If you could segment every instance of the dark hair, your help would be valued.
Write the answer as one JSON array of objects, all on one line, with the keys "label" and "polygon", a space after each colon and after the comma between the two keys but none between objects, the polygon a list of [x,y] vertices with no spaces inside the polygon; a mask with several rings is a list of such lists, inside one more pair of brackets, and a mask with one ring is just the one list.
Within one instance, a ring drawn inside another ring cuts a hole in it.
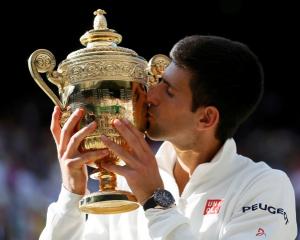
[{"label": "dark hair", "polygon": [[194,113],[200,106],[214,106],[219,110],[220,116],[220,121],[216,133],[216,137],[223,142],[234,135],[241,123],[248,118],[255,109],[262,98],[263,90],[264,76],[262,67],[256,55],[244,44],[224,38],[215,36],[203,36],[195,35],[193,36],[185,37],[176,44],[171,51],[170,55],[173,61],[176,65],[187,69],[192,72],[193,77],[190,81],[190,86],[192,93],[192,104],[191,109]]}]

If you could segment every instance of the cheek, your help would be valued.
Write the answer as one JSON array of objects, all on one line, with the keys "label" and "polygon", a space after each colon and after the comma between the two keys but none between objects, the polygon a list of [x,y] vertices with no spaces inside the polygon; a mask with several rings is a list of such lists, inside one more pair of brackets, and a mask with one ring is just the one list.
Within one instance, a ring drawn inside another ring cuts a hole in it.
[{"label": "cheek", "polygon": [[[194,114],[189,111],[178,111],[174,110],[177,112],[172,121],[176,122],[179,125],[184,127],[182,128],[189,129],[194,129],[196,125],[196,120]],[[176,109],[180,109],[179,105]]]}]

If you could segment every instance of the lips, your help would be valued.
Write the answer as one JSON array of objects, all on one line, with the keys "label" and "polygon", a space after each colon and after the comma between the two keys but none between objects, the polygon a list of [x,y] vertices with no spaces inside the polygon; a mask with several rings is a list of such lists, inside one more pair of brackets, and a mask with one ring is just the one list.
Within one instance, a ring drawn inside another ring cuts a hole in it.
[{"label": "lips", "polygon": [[152,113],[148,111],[147,114],[147,128],[148,130],[150,126],[150,122],[153,122],[153,118],[154,118]]},{"label": "lips", "polygon": [[154,118],[153,113],[152,113],[148,111],[147,116],[148,120],[150,118]]},{"label": "lips", "polygon": [[156,109],[155,106],[154,106],[150,104],[148,104],[147,109],[147,117],[148,121],[151,119],[155,119],[155,116],[157,116],[157,114],[154,114],[154,111],[152,111]]}]

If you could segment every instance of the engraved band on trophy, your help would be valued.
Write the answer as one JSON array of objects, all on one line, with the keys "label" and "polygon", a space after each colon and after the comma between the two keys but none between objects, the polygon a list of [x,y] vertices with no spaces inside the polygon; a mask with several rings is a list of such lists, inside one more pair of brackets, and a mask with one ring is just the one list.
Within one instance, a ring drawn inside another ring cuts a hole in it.
[{"label": "engraved band on trophy", "polygon": [[[52,53],[44,49],[40,49],[33,52],[28,60],[29,69],[33,78],[40,87],[63,112],[61,123],[63,125],[74,110],[79,107],[85,109],[85,114],[78,127],[79,129],[93,121],[97,121],[97,129],[81,142],[81,151],[86,151],[107,148],[98,137],[103,134],[118,144],[126,145],[125,141],[111,124],[115,118],[126,118],[136,126],[142,132],[146,130],[146,117],[147,113],[146,88],[156,83],[171,60],[167,56],[160,54],[156,55],[148,62],[131,49],[117,46],[123,37],[114,30],[107,28],[106,18],[104,17],[105,11],[98,9],[95,13],[94,28],[87,32],[80,38],[81,43],[86,47],[70,53],[58,66],[55,71],[56,62]],[[139,206],[134,195],[130,192],[117,189],[116,174],[101,168],[101,161],[95,162],[93,177],[99,180],[99,191],[83,197],[79,203],[80,210],[87,213],[101,214],[120,213],[134,210]],[[49,81],[57,86],[59,91],[59,99],[42,78],[41,73],[45,73]],[[119,158],[111,152],[103,161],[112,161],[116,164],[120,164]]]}]

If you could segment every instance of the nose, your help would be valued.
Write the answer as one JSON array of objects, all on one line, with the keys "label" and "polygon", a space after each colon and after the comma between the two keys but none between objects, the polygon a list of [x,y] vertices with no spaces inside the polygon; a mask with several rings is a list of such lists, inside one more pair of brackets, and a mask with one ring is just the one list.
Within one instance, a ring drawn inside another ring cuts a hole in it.
[{"label": "nose", "polygon": [[150,105],[158,106],[156,105],[158,105],[160,100],[159,93],[159,85],[161,84],[157,84],[157,85],[150,87],[147,92],[147,103]]}]

